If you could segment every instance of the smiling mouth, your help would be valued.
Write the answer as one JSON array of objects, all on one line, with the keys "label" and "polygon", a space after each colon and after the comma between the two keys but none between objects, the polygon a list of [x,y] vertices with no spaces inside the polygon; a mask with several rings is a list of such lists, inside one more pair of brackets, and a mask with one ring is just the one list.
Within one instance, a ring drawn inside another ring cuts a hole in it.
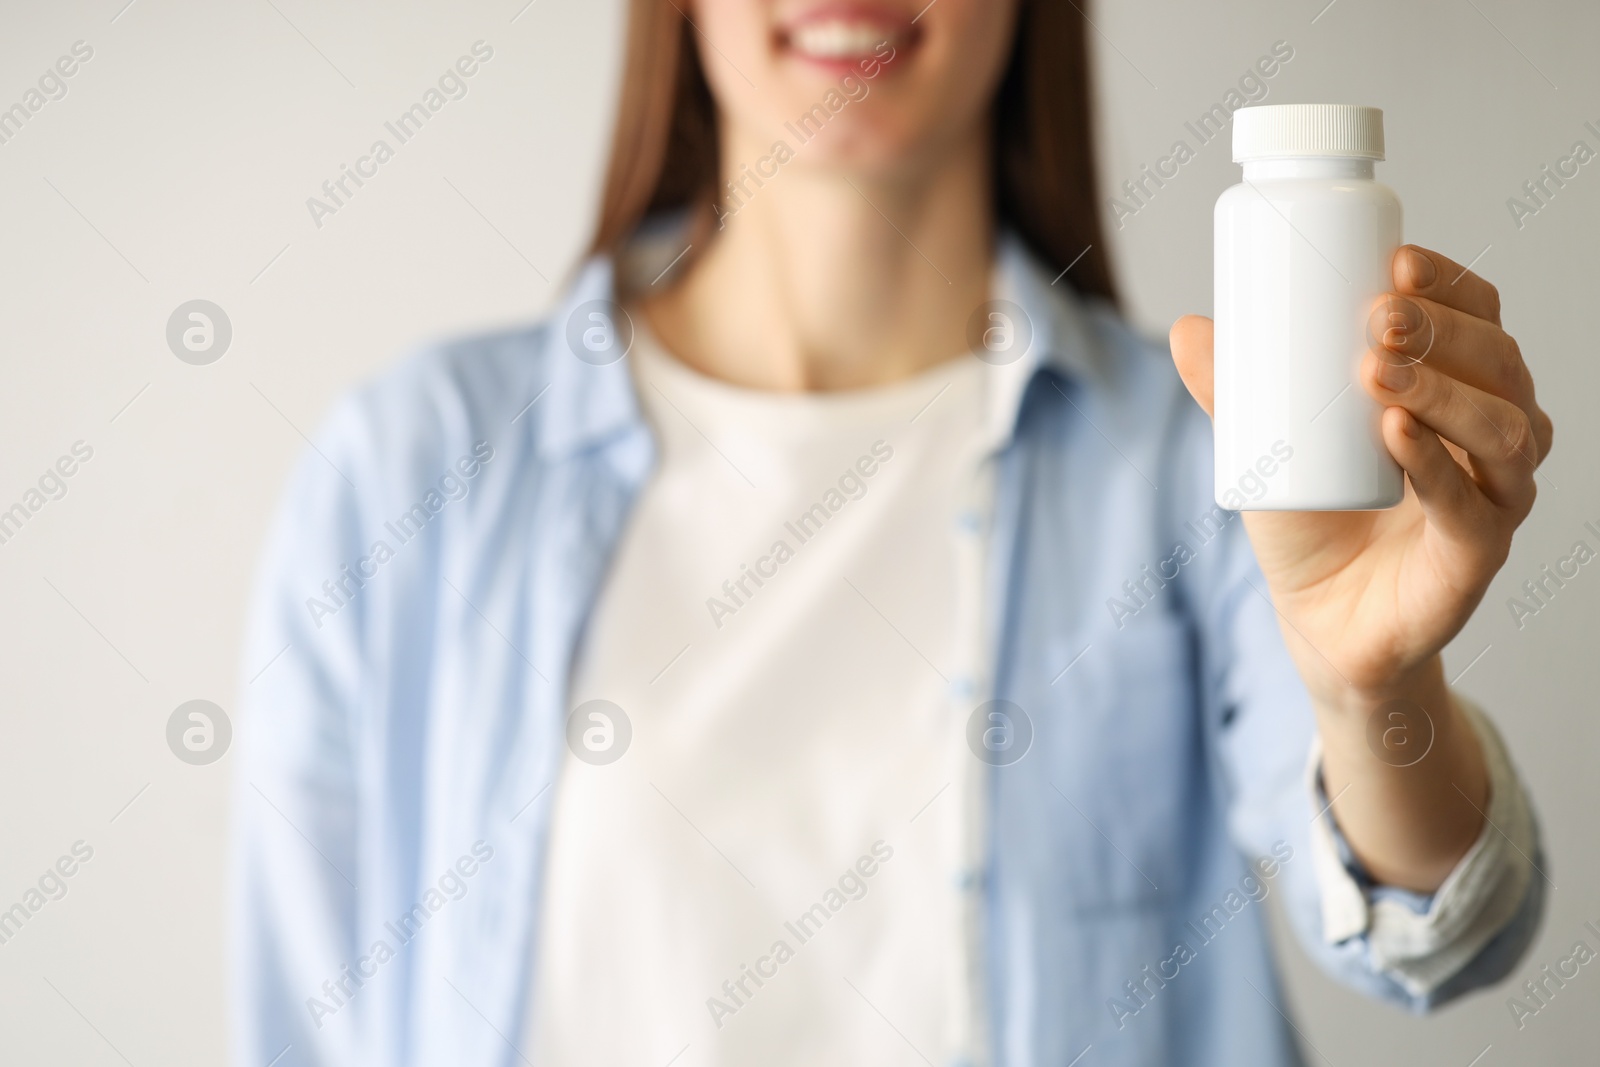
[{"label": "smiling mouth", "polygon": [[779,31],[778,43],[781,50],[800,59],[828,66],[848,64],[874,59],[884,62],[915,44],[919,36],[916,25],[896,19],[845,13],[831,13],[808,17]]}]

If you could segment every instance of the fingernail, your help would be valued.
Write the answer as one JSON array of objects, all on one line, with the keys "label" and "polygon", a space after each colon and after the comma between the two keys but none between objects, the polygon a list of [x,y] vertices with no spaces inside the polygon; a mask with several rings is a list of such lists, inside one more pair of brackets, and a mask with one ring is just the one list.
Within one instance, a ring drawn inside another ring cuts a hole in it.
[{"label": "fingernail", "polygon": [[1408,364],[1397,365],[1379,359],[1376,374],[1380,384],[1392,392],[1402,392],[1410,388],[1416,381],[1416,372],[1413,366]]},{"label": "fingernail", "polygon": [[1420,425],[1416,419],[1408,412],[1404,412],[1402,408],[1402,429],[1406,436],[1414,440],[1420,439]]},{"label": "fingernail", "polygon": [[1435,265],[1430,258],[1414,248],[1407,248],[1407,258],[1408,272],[1416,288],[1424,288],[1430,285],[1435,281],[1437,274]]},{"label": "fingernail", "polygon": [[1387,302],[1387,324],[1389,328],[1385,334],[1385,344],[1390,333],[1415,333],[1423,327],[1426,319],[1421,307],[1411,300],[1397,296],[1391,296]]}]

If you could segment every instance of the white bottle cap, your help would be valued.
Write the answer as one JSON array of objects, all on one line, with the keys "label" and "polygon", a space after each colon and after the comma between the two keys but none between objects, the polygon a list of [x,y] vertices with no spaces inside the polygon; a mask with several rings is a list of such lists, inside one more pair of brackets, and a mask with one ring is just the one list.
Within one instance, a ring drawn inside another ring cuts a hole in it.
[{"label": "white bottle cap", "polygon": [[1326,104],[1285,104],[1241,108],[1233,113],[1233,160],[1238,163],[1275,158],[1313,156],[1349,157],[1381,160],[1385,159],[1382,109],[1366,106]]}]

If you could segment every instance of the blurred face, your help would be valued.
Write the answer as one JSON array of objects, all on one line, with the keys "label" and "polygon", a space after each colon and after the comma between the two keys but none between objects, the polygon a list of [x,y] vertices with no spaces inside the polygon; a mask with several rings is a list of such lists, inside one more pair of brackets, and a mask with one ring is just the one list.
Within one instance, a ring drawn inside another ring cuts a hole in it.
[{"label": "blurred face", "polygon": [[696,26],[701,62],[716,101],[732,170],[771,150],[781,140],[793,153],[792,165],[883,176],[923,165],[982,127],[1010,50],[1019,0],[853,0],[698,0],[684,8]]}]

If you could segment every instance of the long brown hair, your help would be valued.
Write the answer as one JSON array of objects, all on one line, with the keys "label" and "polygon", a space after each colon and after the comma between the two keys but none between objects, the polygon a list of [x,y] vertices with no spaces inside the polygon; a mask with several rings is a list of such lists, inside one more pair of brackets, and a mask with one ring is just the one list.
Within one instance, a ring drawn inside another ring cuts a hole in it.
[{"label": "long brown hair", "polygon": [[[1072,266],[1065,279],[1080,293],[1118,300],[1101,229],[1094,159],[1090,78],[1084,16],[1063,0],[1022,0],[1012,51],[993,104],[994,208],[997,220],[1015,230],[1054,275]],[[710,205],[720,178],[715,105],[701,66],[691,24],[669,0],[632,0],[620,106],[591,254],[617,252],[645,217],[656,212]]]}]

